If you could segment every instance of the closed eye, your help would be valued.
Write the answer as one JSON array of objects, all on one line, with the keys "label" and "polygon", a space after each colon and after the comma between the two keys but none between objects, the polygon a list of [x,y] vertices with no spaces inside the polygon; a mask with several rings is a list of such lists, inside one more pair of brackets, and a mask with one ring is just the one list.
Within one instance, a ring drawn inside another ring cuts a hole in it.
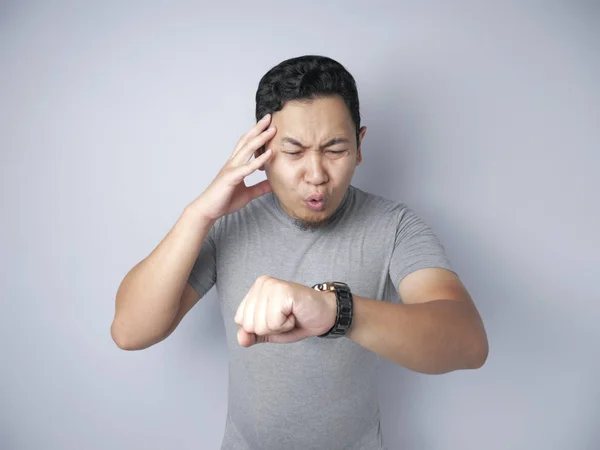
[{"label": "closed eye", "polygon": [[[336,154],[341,154],[346,153],[346,150],[342,150],[340,151],[327,151],[327,153]],[[285,153],[289,155],[297,155],[303,153],[301,152],[289,152],[287,151],[283,153]]]}]

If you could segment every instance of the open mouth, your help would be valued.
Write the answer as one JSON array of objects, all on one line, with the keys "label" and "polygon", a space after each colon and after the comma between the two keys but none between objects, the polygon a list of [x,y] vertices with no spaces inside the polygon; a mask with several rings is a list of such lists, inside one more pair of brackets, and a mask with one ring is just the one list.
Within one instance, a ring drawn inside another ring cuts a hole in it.
[{"label": "open mouth", "polygon": [[310,209],[314,211],[322,211],[325,207],[325,199],[323,198],[314,198],[306,201],[306,203],[309,208]]}]

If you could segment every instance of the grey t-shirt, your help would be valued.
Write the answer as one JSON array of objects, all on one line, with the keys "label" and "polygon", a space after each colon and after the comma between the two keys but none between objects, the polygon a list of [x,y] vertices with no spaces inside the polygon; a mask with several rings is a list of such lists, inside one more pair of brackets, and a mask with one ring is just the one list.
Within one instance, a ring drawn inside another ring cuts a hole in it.
[{"label": "grey t-shirt", "polygon": [[383,301],[398,302],[397,290],[401,279],[417,269],[436,267],[453,270],[442,245],[429,226],[404,204],[365,192],[350,185],[340,205],[322,228],[305,230],[282,209],[277,197],[272,193],[259,197],[235,213],[220,218],[210,230],[191,272],[189,282],[202,297],[216,282],[229,351],[228,411],[221,450],[279,450],[283,449],[374,450],[386,449],[381,434],[376,378],[379,356],[347,338],[327,339],[313,337],[291,344],[259,344],[245,349],[237,343],[237,326],[234,321],[235,311],[258,276],[267,275],[309,286],[326,281],[342,281],[347,283],[354,294]]}]

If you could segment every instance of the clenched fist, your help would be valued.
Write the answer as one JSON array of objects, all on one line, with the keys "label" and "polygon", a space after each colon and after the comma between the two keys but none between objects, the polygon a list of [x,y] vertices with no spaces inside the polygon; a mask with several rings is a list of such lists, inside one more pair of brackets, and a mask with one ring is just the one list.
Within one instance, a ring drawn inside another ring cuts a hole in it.
[{"label": "clenched fist", "polygon": [[235,315],[235,323],[241,327],[238,331],[238,341],[241,346],[248,347],[257,343],[292,343],[309,337],[321,335],[326,332],[334,325],[337,311],[336,297],[334,292],[322,292],[303,285],[267,276],[260,276],[256,280],[245,297],[240,304]]}]

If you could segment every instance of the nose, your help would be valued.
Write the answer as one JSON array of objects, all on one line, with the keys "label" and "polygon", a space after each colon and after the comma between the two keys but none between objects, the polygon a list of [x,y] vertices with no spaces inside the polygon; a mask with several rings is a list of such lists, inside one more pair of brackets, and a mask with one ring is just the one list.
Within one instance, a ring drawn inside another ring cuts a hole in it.
[{"label": "nose", "polygon": [[328,181],[328,177],[327,172],[323,164],[322,156],[321,152],[311,152],[305,159],[306,163],[305,174],[305,178],[308,183],[315,185],[319,185],[324,183]]}]

